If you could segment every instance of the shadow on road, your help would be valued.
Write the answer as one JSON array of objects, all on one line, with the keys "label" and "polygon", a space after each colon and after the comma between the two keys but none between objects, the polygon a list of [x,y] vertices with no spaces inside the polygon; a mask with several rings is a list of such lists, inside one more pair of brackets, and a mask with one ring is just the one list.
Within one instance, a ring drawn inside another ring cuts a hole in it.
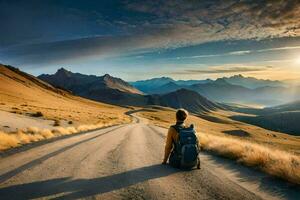
[{"label": "shadow on road", "polygon": [[[45,197],[55,195],[57,195],[56,199],[74,199],[83,198],[116,190],[120,189],[139,183],[149,180],[153,179],[167,176],[181,171],[170,167],[159,164],[140,168],[109,176],[90,179],[76,179],[74,180],[68,177],[35,182],[17,185],[9,186],[4,188],[0,188],[0,197],[4,199],[32,199]],[[66,193],[62,196],[58,194]]]},{"label": "shadow on road", "polygon": [[41,163],[46,160],[57,155],[75,147],[86,142],[93,140],[99,137],[114,131],[122,127],[122,126],[118,127],[113,129],[89,138],[64,147],[55,151],[45,155],[41,157],[31,161],[15,169],[1,175],[0,176],[0,183],[1,183],[22,172]]}]

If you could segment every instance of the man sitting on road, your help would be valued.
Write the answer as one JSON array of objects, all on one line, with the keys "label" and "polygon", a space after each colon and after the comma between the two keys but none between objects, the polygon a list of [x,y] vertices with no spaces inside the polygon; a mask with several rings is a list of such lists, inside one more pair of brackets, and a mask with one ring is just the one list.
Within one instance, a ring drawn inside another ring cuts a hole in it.
[{"label": "man sitting on road", "polygon": [[170,127],[168,131],[166,142],[165,149],[164,159],[162,164],[166,164],[169,158],[169,164],[174,167],[179,168],[192,168],[196,166],[199,170],[200,166],[200,160],[198,155],[200,150],[199,145],[198,138],[197,140],[196,132],[193,125],[186,127],[184,123],[188,115],[187,111],[183,109],[179,109],[176,113],[176,124]]}]

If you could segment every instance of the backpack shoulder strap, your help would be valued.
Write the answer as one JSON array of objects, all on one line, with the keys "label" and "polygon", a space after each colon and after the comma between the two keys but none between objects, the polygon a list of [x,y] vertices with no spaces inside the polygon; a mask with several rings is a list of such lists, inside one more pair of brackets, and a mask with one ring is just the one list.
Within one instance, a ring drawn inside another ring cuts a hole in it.
[{"label": "backpack shoulder strap", "polygon": [[179,126],[175,124],[175,125],[170,126],[175,129],[178,135],[178,138],[179,140],[175,142],[174,140],[173,143],[174,147],[173,151],[178,155],[179,155],[181,150],[180,149],[180,144],[179,139],[180,141],[179,137],[180,139],[180,130],[181,126]]},{"label": "backpack shoulder strap", "polygon": [[175,129],[178,134],[180,131],[180,127],[177,125],[172,125],[171,127]]},{"label": "backpack shoulder strap", "polygon": [[186,128],[180,125],[176,124],[171,126],[172,127],[175,129],[179,136],[180,136],[180,130],[184,128]]}]

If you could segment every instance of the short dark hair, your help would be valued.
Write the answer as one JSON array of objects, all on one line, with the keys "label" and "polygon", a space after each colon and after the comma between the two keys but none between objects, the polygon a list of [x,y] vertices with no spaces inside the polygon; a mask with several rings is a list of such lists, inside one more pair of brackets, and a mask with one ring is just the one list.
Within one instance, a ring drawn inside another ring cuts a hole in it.
[{"label": "short dark hair", "polygon": [[176,117],[177,121],[184,122],[188,115],[188,112],[184,109],[178,109],[176,113]]}]

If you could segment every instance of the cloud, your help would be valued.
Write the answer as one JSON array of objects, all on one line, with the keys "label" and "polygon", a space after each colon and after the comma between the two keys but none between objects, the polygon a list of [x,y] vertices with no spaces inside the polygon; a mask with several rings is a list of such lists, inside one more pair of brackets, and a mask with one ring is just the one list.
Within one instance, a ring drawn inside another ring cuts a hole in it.
[{"label": "cloud", "polygon": [[254,50],[233,51],[227,53],[217,54],[205,54],[201,55],[187,56],[178,56],[174,58],[166,58],[169,59],[189,59],[206,58],[214,57],[231,56],[240,56],[252,53],[258,53],[267,52],[278,51],[291,50],[300,49],[300,46],[285,46],[287,47],[270,48]]},{"label": "cloud", "polygon": [[[21,46],[0,51],[0,60],[18,63],[55,63],[79,59],[98,58],[129,54],[133,52],[152,51],[159,49],[175,48],[200,44],[215,41],[253,39],[260,40],[266,38],[291,37],[300,36],[300,2],[295,0],[275,1],[240,1],[234,0],[200,1],[162,0],[158,1],[146,0],[144,1],[130,1],[117,6],[118,10],[114,7],[106,7],[100,4],[85,10],[79,8],[85,6],[83,2],[75,8],[63,7],[59,5],[48,5],[40,4],[36,10],[32,10],[29,5],[25,4],[25,10],[15,2],[12,7],[9,3],[0,4],[0,22],[5,30],[0,35],[0,39],[4,45],[8,40],[10,44],[30,44],[26,46]],[[225,54],[198,55],[190,58],[212,57],[228,55],[243,55],[251,53],[251,49],[243,51],[235,51]],[[11,15],[8,11],[16,7],[15,15]],[[101,7],[107,8],[105,12],[106,16],[102,13]],[[116,12],[121,13],[120,17],[116,17]],[[40,44],[31,45],[31,41]]]},{"label": "cloud", "polygon": [[243,51],[237,51],[229,52],[228,55],[243,55],[248,54],[252,52],[251,50],[247,50]]},{"label": "cloud", "polygon": [[205,54],[201,55],[187,56],[181,56],[183,57],[178,56],[174,58],[170,58],[173,59],[189,59],[206,58],[216,57],[227,56],[236,56],[248,54],[252,52],[253,51],[247,50],[245,51],[234,51],[226,53],[218,54]]},{"label": "cloud", "polygon": [[300,46],[287,46],[285,47],[271,48],[266,49],[262,49],[255,51],[258,52],[262,52],[273,51],[288,50],[300,49]]},{"label": "cloud", "polygon": [[214,1],[191,1],[169,0],[155,1],[147,0],[142,4],[138,1],[129,4],[128,8],[144,13],[152,14],[156,16],[153,20],[147,23],[147,26],[142,26],[141,28],[160,26],[162,32],[167,31],[170,37],[176,38],[178,42],[185,43],[188,36],[190,42],[201,42],[198,40],[207,40],[207,33],[211,38],[218,39],[244,39],[255,38],[259,39],[269,37],[299,36],[300,24],[299,18],[300,14],[300,2],[295,0],[277,1],[271,1],[263,2],[259,0],[249,1],[240,1],[232,0],[224,1],[220,0]]},{"label": "cloud", "polygon": [[254,72],[265,71],[274,67],[271,66],[264,66],[260,67],[254,66],[247,66],[249,67],[243,66],[235,66],[231,67],[225,66],[218,66],[216,67],[211,67],[207,69],[187,69],[183,71],[179,72],[174,72],[177,74],[218,74],[231,73],[235,73]]},{"label": "cloud", "polygon": [[140,51],[147,52],[147,49],[151,49],[156,47],[160,41],[152,38],[146,35],[138,37],[136,36],[111,36],[99,37],[83,38],[79,39],[62,41],[39,44],[22,46],[14,48],[10,48],[0,51],[0,58],[5,62],[6,60],[13,64],[17,65],[22,64],[44,64],[74,61],[78,60],[87,59],[97,59],[111,57],[122,54],[129,55],[134,53],[138,49],[140,53]]}]

